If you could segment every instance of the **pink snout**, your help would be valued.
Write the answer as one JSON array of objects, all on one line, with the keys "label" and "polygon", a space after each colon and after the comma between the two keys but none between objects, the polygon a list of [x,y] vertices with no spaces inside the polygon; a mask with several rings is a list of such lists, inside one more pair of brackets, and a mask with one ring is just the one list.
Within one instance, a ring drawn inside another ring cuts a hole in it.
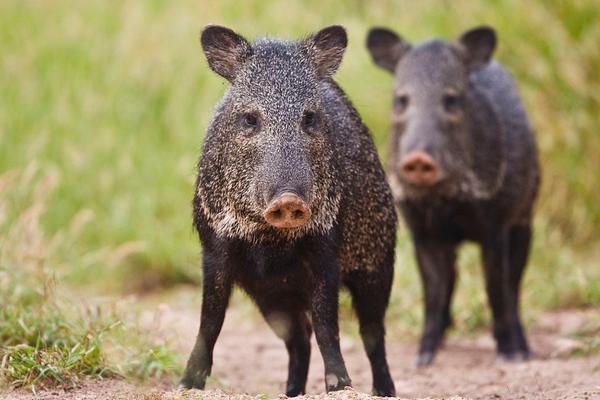
[{"label": "pink snout", "polygon": [[440,169],[434,159],[426,153],[422,151],[413,151],[404,157],[401,163],[400,168],[402,176],[406,181],[412,184],[422,186],[431,186],[440,181],[441,176]]},{"label": "pink snout", "polygon": [[292,193],[286,192],[273,199],[263,214],[266,221],[275,228],[297,228],[306,224],[311,217],[311,213],[310,209],[304,201],[298,196]]}]

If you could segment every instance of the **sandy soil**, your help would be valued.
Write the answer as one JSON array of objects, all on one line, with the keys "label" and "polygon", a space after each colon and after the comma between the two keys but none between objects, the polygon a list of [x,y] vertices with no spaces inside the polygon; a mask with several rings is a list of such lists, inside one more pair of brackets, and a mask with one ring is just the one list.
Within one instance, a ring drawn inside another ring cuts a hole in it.
[{"label": "sandy soil", "polygon": [[[412,366],[416,350],[414,343],[388,342],[388,358],[399,398],[545,399],[600,399],[600,357],[571,357],[565,356],[579,343],[571,337],[591,319],[600,320],[600,310],[592,311],[567,311],[543,314],[529,331],[530,343],[536,355],[528,362],[507,364],[495,362],[494,344],[488,332],[469,339],[450,337],[432,367],[418,370]],[[248,317],[246,313],[230,309],[215,349],[213,375],[207,385],[208,391],[179,391],[167,384],[160,387],[139,387],[120,381],[85,382],[80,389],[68,391],[46,391],[34,395],[24,390],[0,394],[0,398],[15,399],[148,399],[263,398],[262,393],[271,398],[282,397],[287,371],[287,356],[283,344],[263,322]],[[147,318],[154,326],[159,325],[163,332],[171,332],[169,339],[186,355],[191,349],[198,323],[198,311],[187,303],[160,307],[159,317]],[[354,390],[336,393],[330,398],[347,399],[365,399],[371,388],[370,370],[360,340],[342,337],[342,348],[348,369],[353,382]],[[313,349],[307,390],[311,398],[325,398],[322,361],[313,336]]]}]

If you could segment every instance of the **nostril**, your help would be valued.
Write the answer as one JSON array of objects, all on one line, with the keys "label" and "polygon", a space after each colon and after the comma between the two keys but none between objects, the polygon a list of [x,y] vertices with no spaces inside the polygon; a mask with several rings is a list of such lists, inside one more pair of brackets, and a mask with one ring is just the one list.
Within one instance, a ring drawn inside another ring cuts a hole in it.
[{"label": "nostril", "polygon": [[299,210],[294,210],[292,213],[292,218],[295,219],[300,219],[304,218],[304,213],[303,211],[298,209]]},{"label": "nostril", "polygon": [[423,164],[421,170],[422,168],[422,171],[427,173],[435,171],[433,165],[429,164],[425,163],[427,164]]},{"label": "nostril", "polygon": [[273,218],[276,219],[281,219],[282,215],[282,213],[281,209],[276,209],[278,210],[275,210],[270,213]]},{"label": "nostril", "polygon": [[404,166],[404,170],[409,173],[414,172],[416,170],[416,166],[412,163],[411,163]]}]

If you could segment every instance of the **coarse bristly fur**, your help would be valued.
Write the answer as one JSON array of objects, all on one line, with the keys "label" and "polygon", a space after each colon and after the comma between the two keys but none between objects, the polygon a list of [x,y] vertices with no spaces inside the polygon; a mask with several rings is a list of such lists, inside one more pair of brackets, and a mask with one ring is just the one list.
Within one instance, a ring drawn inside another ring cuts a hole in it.
[{"label": "coarse bristly fur", "polygon": [[[516,87],[508,72],[497,62],[491,59],[496,43],[496,35],[492,28],[482,27],[465,32],[456,42],[430,40],[414,47],[392,31],[384,28],[374,28],[369,33],[367,45],[375,63],[395,75],[389,174],[394,196],[412,234],[425,293],[425,324],[417,365],[430,365],[447,327],[451,324],[450,304],[456,276],[455,263],[457,246],[465,240],[473,240],[481,245],[488,296],[494,316],[494,332],[500,358],[510,360],[527,358],[529,351],[520,321],[518,304],[520,283],[527,259],[531,237],[531,220],[540,177],[534,136]],[[407,179],[402,169],[403,161],[416,152],[425,153],[433,160],[441,178],[432,185],[419,185]]]},{"label": "coarse bristly fur", "polygon": [[[352,294],[366,350],[373,368],[375,393],[392,396],[394,389],[385,358],[383,319],[388,302],[393,273],[395,233],[397,221],[391,193],[369,132],[355,109],[331,76],[339,66],[347,41],[344,29],[335,25],[297,42],[265,38],[251,43],[226,27],[210,26],[204,30],[201,40],[210,67],[231,83],[216,109],[202,150],[194,199],[194,222],[203,245],[204,291],[200,331],[182,383],[186,387],[203,388],[212,363],[212,348],[220,329],[232,284],[237,284],[251,296],[276,333],[285,341],[290,356],[287,395],[304,394],[310,349],[310,337],[313,327],[324,360],[327,390],[340,389],[351,383],[340,354],[337,315],[339,285],[346,285]],[[303,199],[312,213],[308,222],[297,228],[274,228],[262,216],[270,202],[283,192],[291,192]]]}]

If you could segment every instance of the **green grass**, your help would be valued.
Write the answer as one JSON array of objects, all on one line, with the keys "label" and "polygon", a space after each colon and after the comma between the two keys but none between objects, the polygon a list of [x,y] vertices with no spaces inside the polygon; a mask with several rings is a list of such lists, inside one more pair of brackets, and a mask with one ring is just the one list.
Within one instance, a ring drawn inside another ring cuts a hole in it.
[{"label": "green grass", "polygon": [[[55,299],[54,277],[59,275],[61,288],[80,287],[108,294],[148,290],[183,282],[200,283],[199,246],[191,225],[191,202],[196,161],[212,111],[227,84],[208,69],[198,42],[199,31],[206,23],[224,23],[250,38],[268,35],[295,39],[335,22],[347,27],[350,43],[337,78],[371,129],[382,158],[386,159],[392,77],[372,64],[363,43],[369,27],[381,24],[395,29],[413,43],[435,36],[454,38],[467,29],[484,23],[495,27],[500,35],[497,56],[516,77],[537,134],[543,169],[543,183],[535,226],[535,242],[524,286],[524,309],[527,321],[546,308],[600,306],[600,255],[596,249],[600,235],[599,168],[600,128],[600,1],[419,1],[261,1],[183,2],[26,1],[8,0],[0,3],[0,172],[3,176],[2,199],[13,208],[0,207],[2,259],[0,284],[9,282],[12,292],[2,292],[2,312],[13,312],[1,329],[14,329],[10,343],[2,339],[17,367],[29,361],[58,358],[65,374],[107,374],[105,352],[97,345],[110,339],[117,343],[122,326],[109,316],[89,314],[89,306],[75,307],[62,299],[47,301],[47,289]],[[398,237],[398,261],[388,323],[391,336],[417,332],[421,322],[421,288],[406,228],[401,228]],[[460,276],[454,308],[459,332],[470,332],[488,324],[489,318],[477,248],[469,245],[460,255]],[[169,362],[170,355],[157,348],[146,356],[132,355],[139,375],[149,375]],[[56,186],[38,211],[30,208],[45,191],[43,184]],[[55,338],[71,337],[62,347],[36,339],[43,333]],[[44,271],[31,283],[27,264]],[[33,316],[50,303],[52,311],[39,321]],[[16,372],[11,379],[31,383],[41,372],[30,378]],[[30,320],[23,319],[26,330],[15,316],[31,308]],[[32,237],[24,221],[34,221],[36,232]],[[349,299],[343,298],[343,313],[349,314]],[[65,355],[73,355],[76,366]]]},{"label": "green grass", "polygon": [[177,375],[180,371],[179,362],[166,346],[145,334],[137,324],[135,316],[122,305],[112,302],[96,300],[88,296],[75,298],[60,282],[60,272],[69,266],[62,264],[68,258],[63,256],[84,222],[82,218],[76,218],[61,231],[50,237],[45,234],[39,224],[49,196],[57,182],[55,172],[44,176],[33,166],[20,173],[12,172],[0,176],[0,215],[8,219],[0,218],[0,331],[0,384],[14,386],[30,386],[34,389],[57,385],[67,387],[76,385],[82,377],[122,377],[141,378]]},{"label": "green grass", "polygon": [[[566,357],[571,356],[583,356],[600,355],[600,318],[596,315],[592,313],[588,313],[588,314],[576,331],[570,335],[572,343],[561,355]],[[600,364],[594,369],[596,370],[600,369]]]}]

